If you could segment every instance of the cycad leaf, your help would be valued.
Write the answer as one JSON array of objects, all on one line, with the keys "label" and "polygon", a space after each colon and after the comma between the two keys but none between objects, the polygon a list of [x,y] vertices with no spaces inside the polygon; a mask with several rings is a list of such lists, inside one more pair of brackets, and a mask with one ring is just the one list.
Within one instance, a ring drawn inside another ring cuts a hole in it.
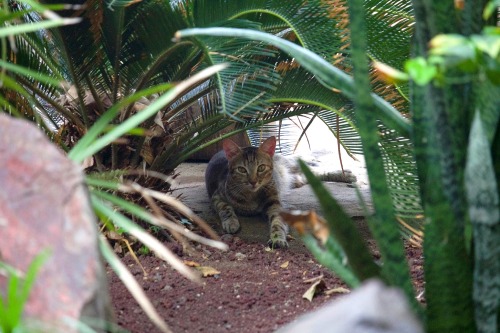
[{"label": "cycad leaf", "polygon": [[[218,65],[206,69],[198,73],[187,80],[181,83],[160,97],[143,110],[125,121],[108,133],[96,140],[83,138],[68,156],[77,162],[81,162],[87,157],[92,155],[110,143],[137,126],[158,112],[165,104],[169,103],[185,90],[193,84],[205,80],[212,75],[226,66]],[[103,117],[102,122],[95,123],[95,131],[91,130],[88,135],[97,136],[104,130],[106,123],[113,119],[121,105],[117,105],[108,111],[109,117]],[[133,101],[141,96],[140,92],[129,98]],[[126,104],[130,101],[125,99],[122,103]]]},{"label": "cycad leaf", "polygon": [[[323,55],[332,55],[341,43],[329,43],[335,41],[335,23],[328,15],[328,7],[320,1],[313,1],[306,3],[296,0],[286,2],[288,6],[283,6],[282,2],[274,0],[268,1],[257,0],[240,3],[221,1],[197,1],[192,4],[191,8],[194,26],[211,26],[215,25],[258,30],[263,29],[283,35]],[[196,37],[208,48],[210,61],[215,62],[223,60],[232,62],[232,67],[219,75],[218,85],[223,112],[232,116],[236,115],[239,119],[251,117],[259,119],[270,105],[265,103],[267,99],[269,90],[273,90],[279,78],[271,69],[270,64],[278,64],[277,69],[280,67],[279,63],[288,63],[293,59],[289,56],[282,52],[276,59],[276,52],[272,52],[269,47],[262,48],[261,44],[253,42],[255,46],[249,45],[245,48],[235,48],[231,51],[232,44],[239,40],[234,38],[227,40],[203,36]],[[252,79],[253,83],[246,82],[246,86],[235,86],[235,91],[227,91],[227,82],[234,86],[234,77],[241,81],[239,70],[248,72],[245,76]],[[218,59],[216,55],[226,55],[227,59]],[[228,49],[223,49],[215,44],[223,45]],[[325,43],[325,36],[328,36],[328,43]],[[247,62],[248,67],[243,66],[243,62]],[[250,44],[241,41],[242,45]],[[243,116],[239,116],[243,110]],[[214,48],[218,53],[214,53]]]},{"label": "cycad leaf", "polygon": [[57,19],[35,22],[37,23],[29,23],[25,24],[13,25],[0,29],[0,38],[4,38],[8,36],[12,36],[14,35],[47,29],[56,27],[67,24],[76,24],[81,20],[77,18],[71,19],[57,18]]},{"label": "cycad leaf", "polygon": [[[192,36],[208,35],[212,36],[233,37],[238,37],[259,40],[269,43],[287,52],[294,57],[300,62],[302,66],[315,75],[320,82],[326,87],[330,89],[334,88],[339,90],[348,98],[353,99],[355,90],[354,84],[352,79],[349,75],[334,67],[318,55],[310,51],[285,40],[272,35],[257,31],[243,29],[229,28],[206,28],[204,29],[186,29],[177,33],[177,38]],[[378,96],[373,94],[374,104],[378,112],[377,115],[389,126],[397,130],[403,135],[409,135],[409,123],[404,117],[387,102]]]},{"label": "cycad leaf", "polygon": [[385,172],[387,176],[387,182],[393,202],[393,206],[397,216],[401,218],[411,226],[418,230],[423,229],[421,217],[423,213],[423,209],[421,204],[417,173],[413,155],[413,147],[410,140],[400,136],[394,131],[381,126],[379,130],[381,134],[380,145]]},{"label": "cycad leaf", "polygon": [[[143,81],[144,73],[149,73],[150,80],[148,85],[170,82],[184,78],[193,73],[189,72],[186,75],[176,76],[185,61],[192,61],[195,53],[189,48],[175,48],[175,52],[166,53],[176,45],[171,39],[177,29],[187,26],[185,21],[183,12],[178,8],[173,7],[168,1],[158,2],[142,2],[137,8],[127,9],[126,18],[127,25],[123,33],[124,39],[121,54],[121,58],[124,74],[126,78],[126,85],[138,90],[137,81]],[[188,66],[189,70],[191,72],[192,66]]]},{"label": "cycad leaf", "polygon": [[[265,60],[275,56],[275,52],[271,49],[258,42],[249,42],[243,39],[237,38],[225,39],[209,37],[200,37],[208,64],[230,63],[230,67],[224,71],[218,73],[214,79],[218,90],[221,112],[236,119],[242,119],[255,116],[257,114],[266,112],[268,108],[268,101],[270,97],[270,92],[274,90],[280,79],[279,75],[275,72],[273,63]],[[245,20],[232,20],[225,22],[226,25],[258,29],[259,24]]]},{"label": "cycad leaf", "polygon": [[414,22],[413,10],[411,0],[368,0],[363,3],[366,10],[366,21],[367,31],[368,53],[374,58],[391,66],[401,70],[403,69],[404,61],[408,59],[410,55],[410,48]]},{"label": "cycad leaf", "polygon": [[355,153],[362,154],[361,144],[355,123],[354,110],[350,101],[342,94],[333,92],[322,85],[315,79],[315,77],[301,68],[289,70],[284,74],[282,82],[274,93],[271,101],[278,104],[276,108],[280,110],[284,116],[299,113],[303,114],[306,110],[298,105],[308,105],[312,107],[307,111],[313,113],[322,121],[327,124],[333,135],[337,137],[337,123],[339,127],[340,137],[337,138],[349,154]]},{"label": "cycad leaf", "polygon": [[31,78],[33,78],[44,83],[54,86],[57,86],[61,81],[60,79],[54,78],[37,72],[30,69],[25,68],[25,67],[10,63],[0,59],[0,67],[4,68],[14,73]]}]

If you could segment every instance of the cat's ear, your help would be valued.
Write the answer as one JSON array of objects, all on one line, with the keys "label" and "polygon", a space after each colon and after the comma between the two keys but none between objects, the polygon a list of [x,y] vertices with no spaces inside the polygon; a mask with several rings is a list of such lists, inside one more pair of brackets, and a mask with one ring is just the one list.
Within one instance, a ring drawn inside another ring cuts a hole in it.
[{"label": "cat's ear", "polygon": [[260,145],[259,150],[260,150],[266,153],[272,157],[274,156],[276,145],[276,137],[274,136],[272,136],[268,138]]},{"label": "cat's ear", "polygon": [[235,156],[241,152],[241,149],[236,143],[229,139],[227,139],[223,141],[223,149],[228,160],[230,160]]}]

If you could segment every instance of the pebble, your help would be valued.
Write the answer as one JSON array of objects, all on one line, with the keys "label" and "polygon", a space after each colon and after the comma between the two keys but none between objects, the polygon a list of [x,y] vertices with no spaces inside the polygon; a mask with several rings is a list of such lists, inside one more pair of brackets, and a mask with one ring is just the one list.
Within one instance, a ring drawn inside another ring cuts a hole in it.
[{"label": "pebble", "polygon": [[225,234],[221,236],[221,241],[225,243],[231,243],[233,241],[234,237],[233,235],[229,234]]},{"label": "pebble", "polygon": [[244,254],[240,252],[239,252],[235,254],[235,258],[238,260],[242,260],[246,259],[247,255]]}]

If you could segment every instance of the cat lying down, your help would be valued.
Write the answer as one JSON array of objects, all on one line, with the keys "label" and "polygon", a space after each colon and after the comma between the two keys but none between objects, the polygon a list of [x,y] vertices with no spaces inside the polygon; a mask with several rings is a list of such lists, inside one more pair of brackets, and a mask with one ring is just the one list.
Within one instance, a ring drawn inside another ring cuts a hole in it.
[{"label": "cat lying down", "polygon": [[[292,187],[299,187],[305,184],[305,180],[301,174],[295,160],[275,154],[276,140],[274,136],[267,139],[258,147],[240,147],[235,143],[228,139],[223,142],[223,150],[214,155],[208,164],[205,175],[205,181],[208,193],[213,207],[219,216],[224,232],[234,234],[241,228],[237,215],[248,215],[265,214],[270,224],[270,238],[268,242],[272,248],[284,248],[289,247],[286,238],[288,231],[288,227],[282,220],[279,214],[281,210],[280,195]],[[340,173],[322,175],[321,178],[325,180],[351,182],[356,181],[356,177],[349,172],[344,174]]]}]

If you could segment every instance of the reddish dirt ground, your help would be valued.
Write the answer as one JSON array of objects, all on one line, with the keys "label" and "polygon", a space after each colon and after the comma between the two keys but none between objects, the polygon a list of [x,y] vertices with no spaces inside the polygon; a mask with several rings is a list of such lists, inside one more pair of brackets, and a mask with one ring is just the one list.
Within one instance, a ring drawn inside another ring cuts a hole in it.
[{"label": "reddish dirt ground", "polygon": [[[308,280],[323,276],[327,291],[346,286],[332,273],[317,263],[303,245],[295,246],[293,250],[279,250],[269,251],[264,244],[244,241],[237,237],[224,238],[230,247],[229,251],[223,252],[202,246],[197,246],[194,252],[189,254],[184,253],[171,244],[167,245],[186,261],[191,261],[216,269],[220,274],[204,278],[201,285],[196,284],[183,277],[164,262],[153,256],[142,256],[138,258],[147,272],[147,277],[143,274],[142,270],[130,256],[126,255],[123,259],[144,289],[161,316],[168,324],[174,333],[187,332],[272,332],[295,319],[300,315],[319,307],[325,303],[344,294],[336,292],[327,295],[324,291],[313,298],[311,302],[301,297],[312,284]],[[132,333],[160,333],[149,320],[114,273],[108,270],[111,295],[118,324]],[[421,250],[410,245],[405,245],[417,296],[423,293],[422,255]],[[368,240],[375,258],[379,257],[372,240]]]}]

